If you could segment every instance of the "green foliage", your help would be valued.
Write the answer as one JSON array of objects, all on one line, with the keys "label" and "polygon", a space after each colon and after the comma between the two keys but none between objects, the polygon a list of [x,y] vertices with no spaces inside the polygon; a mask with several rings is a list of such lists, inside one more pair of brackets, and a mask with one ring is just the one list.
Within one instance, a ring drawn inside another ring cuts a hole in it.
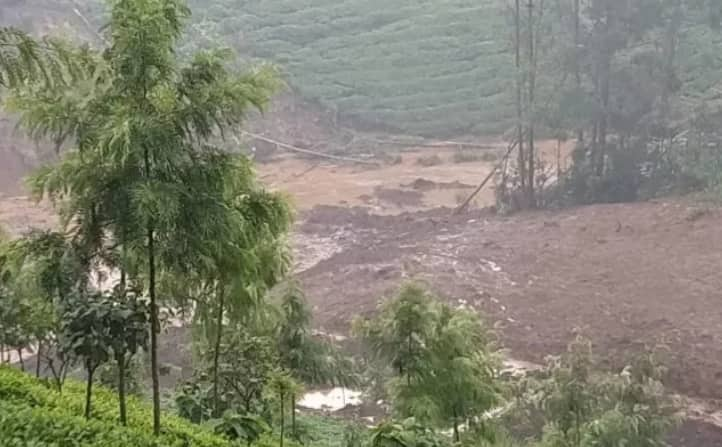
[{"label": "green foliage", "polygon": [[73,50],[61,41],[47,38],[40,40],[34,39],[25,32],[11,27],[0,27],[0,88],[14,88],[28,82],[40,83],[46,87],[58,83],[63,83],[70,78],[82,75],[82,58],[77,58],[82,52],[73,55]]},{"label": "green foliage", "polygon": [[61,318],[61,342],[60,351],[82,360],[87,374],[86,416],[89,417],[91,409],[91,392],[95,371],[103,364],[114,358],[118,367],[118,388],[120,403],[120,421],[126,423],[125,394],[125,373],[129,361],[138,350],[146,348],[148,343],[147,321],[149,312],[147,306],[134,297],[128,300],[118,301],[117,293],[125,294],[124,290],[117,289],[114,294],[105,294],[100,292],[81,295],[62,305],[64,312]]},{"label": "green foliage", "polygon": [[273,371],[278,363],[278,359],[275,347],[270,339],[250,335],[242,331],[229,336],[223,347],[219,372],[219,377],[224,386],[224,397],[231,402],[230,406],[243,408],[248,414],[257,410],[264,390]]},{"label": "green foliage", "polygon": [[[278,368],[279,362],[276,342],[269,336],[253,335],[247,330],[239,328],[225,334],[220,349],[217,374],[218,382],[218,410],[222,412],[229,410],[242,414],[264,413],[263,393],[267,386],[273,372]],[[195,422],[200,422],[209,418],[213,414],[214,401],[212,380],[214,369],[212,352],[205,356],[193,379],[181,386],[176,396],[176,405],[181,415]]]},{"label": "green foliage", "polygon": [[213,385],[206,374],[198,374],[198,377],[194,379],[182,384],[176,392],[174,398],[174,405],[177,412],[180,416],[195,423],[200,423],[211,418],[215,405],[213,393]]},{"label": "green foliage", "polygon": [[109,345],[114,356],[118,361],[128,362],[132,356],[141,350],[147,349],[149,335],[147,330],[149,310],[147,303],[141,300],[136,293],[116,288],[113,294],[105,295],[103,305],[107,310],[103,317],[103,322],[107,329]]},{"label": "green foliage", "polygon": [[62,338],[64,345],[62,349],[80,359],[87,365],[87,369],[93,371],[101,364],[107,362],[111,356],[110,347],[112,340],[109,334],[109,328],[106,324],[106,318],[110,308],[106,306],[99,294],[79,297],[69,302],[64,306],[66,310],[62,316],[61,321]]},{"label": "green foliage", "polygon": [[290,282],[283,285],[276,293],[280,295],[280,318],[277,337],[281,367],[290,373],[297,380],[308,385],[329,385],[350,386],[355,383],[354,366],[350,359],[342,354],[334,344],[313,335],[311,327],[311,312],[306,301],[305,295],[298,284],[294,282]]},{"label": "green foliage", "polygon": [[424,359],[426,342],[432,335],[435,313],[433,298],[430,293],[417,284],[408,284],[403,286],[396,297],[383,304],[379,316],[373,320],[367,321],[358,320],[355,324],[355,332],[363,338],[370,349],[376,361],[387,361],[398,374],[406,376],[409,382],[413,376],[418,374]]},{"label": "green foliage", "polygon": [[[390,384],[395,412],[402,417],[413,417],[418,421],[438,428],[453,427],[455,440],[460,441],[459,425],[463,422],[481,420],[483,414],[499,404],[501,395],[497,374],[499,363],[495,354],[490,334],[476,314],[470,311],[452,308],[441,303],[426,290],[416,284],[408,284],[402,288],[396,297],[383,305],[379,316],[374,320],[357,324],[357,329],[363,336],[378,360],[389,362],[397,374]],[[476,430],[479,424],[468,422]]]},{"label": "green foliage", "polygon": [[248,415],[241,415],[231,412],[226,412],[221,419],[209,421],[215,432],[233,440],[238,439],[243,441],[249,445],[254,442],[258,441],[264,433],[270,432],[270,428],[266,422],[258,416]]},{"label": "green foliage", "polygon": [[[578,337],[561,357],[551,357],[547,367],[537,378],[528,380],[523,391],[514,402],[515,411],[520,411],[522,420],[536,419],[540,424],[529,433],[538,438],[541,446],[552,447],[570,447],[628,445],[654,447],[665,445],[665,437],[677,420],[677,412],[660,381],[662,370],[653,353],[638,357],[619,373],[612,374],[601,371],[594,365],[590,341]],[[516,419],[504,416],[502,423],[512,423]],[[513,433],[517,425],[509,425],[509,430]]]},{"label": "green foliage", "polygon": [[[350,386],[355,383],[354,366],[350,359],[342,355],[336,346],[313,335],[311,328],[311,315],[302,292],[296,283],[284,283],[274,290],[271,298],[251,308],[241,323],[228,324],[219,346],[217,360],[214,349],[200,356],[201,362],[193,378],[182,386],[175,395],[176,407],[182,416],[196,422],[201,422],[229,410],[238,414],[268,414],[273,411],[278,412],[279,404],[279,393],[283,388],[272,391],[274,377],[278,389],[279,380],[293,378],[295,382],[313,385],[329,385]],[[299,390],[284,390],[284,408],[293,408],[300,397]]]},{"label": "green foliage", "polygon": [[[127,395],[132,395],[138,398],[145,396],[145,391],[147,375],[146,358],[142,355],[135,355],[127,360],[124,371],[125,379],[124,387]],[[96,375],[97,379],[97,383],[107,388],[119,392],[119,377],[120,371],[116,362],[109,362],[99,367]]]},{"label": "green foliage", "polygon": [[[5,328],[10,320],[16,332],[17,342],[23,342],[17,348],[37,343],[38,349],[38,358],[46,363],[46,367],[52,375],[57,389],[61,388],[65,377],[75,357],[62,326],[62,316],[71,300],[86,294],[85,286],[88,281],[88,273],[83,265],[80,248],[60,232],[32,232],[20,239],[6,242],[2,249],[4,262],[2,268],[4,298],[0,303],[0,309],[5,305],[11,305],[12,315],[6,312],[4,316],[11,319],[4,321]],[[35,374],[40,372],[40,360]]]},{"label": "green foliage", "polygon": [[428,428],[420,424],[412,418],[409,418],[400,423],[389,422],[380,424],[372,431],[370,440],[369,447],[443,447],[451,445],[446,439],[436,434]]},{"label": "green foliage", "polygon": [[[510,23],[507,4],[492,0],[478,2],[452,0],[441,3],[397,0],[389,4],[372,4],[359,0],[310,0],[302,2],[291,0],[275,0],[260,3],[247,0],[216,0],[211,3],[194,0],[189,5],[196,14],[183,47],[186,53],[221,42],[246,57],[273,61],[281,65],[294,89],[306,97],[319,100],[337,114],[341,123],[360,127],[439,137],[471,133],[500,135],[513,125],[513,87],[514,73]],[[598,46],[599,41],[586,40],[586,29],[596,23],[599,38],[604,39],[598,15],[604,4],[598,1],[582,1],[582,46],[576,49],[572,41],[571,6],[565,3],[544,2],[544,20],[539,26],[538,119],[546,120],[553,96],[571,93],[573,55]],[[722,64],[718,56],[720,11],[713,0],[683,3],[686,9],[680,28],[678,58],[680,70],[671,80],[686,104],[693,104],[702,98],[713,99],[719,86],[716,74]],[[652,47],[664,47],[663,36],[673,15],[659,9],[665,2],[630,3],[633,14],[624,14],[616,23],[631,23],[633,46],[647,51]],[[597,101],[592,96],[559,110],[567,121],[586,120],[599,110],[589,106]],[[633,88],[623,105],[631,111],[647,104]],[[647,92],[654,87],[640,70],[636,91]],[[615,43],[628,33],[621,26],[611,31]],[[659,75],[664,64],[655,63],[648,66],[648,72]],[[625,67],[633,56],[624,52],[617,65]],[[545,131],[558,128],[550,122],[545,124]],[[615,105],[613,114],[627,113]],[[570,123],[568,130],[575,130],[577,126]]]},{"label": "green foliage", "polygon": [[150,408],[136,399],[130,398],[128,404],[129,427],[117,426],[117,397],[110,391],[100,388],[95,391],[93,418],[89,420],[82,418],[84,402],[84,385],[69,379],[62,394],[50,389],[41,382],[18,371],[0,367],[0,444],[19,447],[48,445],[113,447],[132,445],[142,447],[177,447],[188,444],[201,447],[219,447],[228,445],[227,441],[198,426],[194,426],[176,417],[164,415],[164,430],[158,438],[152,436],[152,420]]},{"label": "green foliage", "polygon": [[[338,111],[342,121],[424,135],[450,135],[476,130],[493,132],[504,128],[505,122],[495,117],[495,111],[511,109],[504,91],[509,72],[503,52],[507,44],[498,38],[504,33],[503,7],[495,1],[485,1],[480,4],[461,0],[440,3],[399,0],[390,5],[373,5],[355,0],[336,2],[322,0],[300,3],[289,0],[279,0],[264,4],[243,0],[220,0],[209,7],[194,1],[192,7],[207,10],[204,20],[194,23],[191,41],[201,42],[208,38],[218,39],[252,57],[266,58],[284,66],[291,83],[305,96],[318,99]],[[245,30],[243,39],[236,33],[239,28]]]},{"label": "green foliage", "polygon": [[303,388],[299,383],[295,381],[291,375],[281,370],[278,370],[271,374],[267,388],[267,398],[273,405],[275,412],[275,416],[279,423],[280,429],[279,437],[280,441],[280,447],[283,447],[286,435],[286,429],[287,417],[290,412],[292,423],[292,435],[296,436],[295,403],[296,396],[300,396]]},{"label": "green foliage", "polygon": [[[215,283],[233,278],[231,294],[256,299],[285,272],[283,235],[291,219],[283,198],[265,192],[256,185],[250,165],[244,158],[227,154],[213,144],[242,123],[249,108],[262,109],[278,85],[273,69],[257,66],[241,74],[229,70],[226,52],[217,50],[196,53],[184,64],[175,51],[190,12],[182,0],[110,1],[110,22],[104,29],[105,50],[86,52],[87,75],[61,87],[45,88],[29,85],[17,90],[11,105],[21,116],[21,123],[35,138],[49,138],[59,143],[73,139],[76,148],[67,153],[59,165],[39,172],[34,181],[36,193],[49,196],[60,209],[66,228],[80,251],[84,267],[94,262],[118,268],[125,279],[138,287],[150,300],[150,352],[156,432],[160,405],[157,353],[159,277],[189,275],[198,279],[192,290],[223,290]],[[223,295],[209,297],[219,301],[218,340],[224,318]]]}]

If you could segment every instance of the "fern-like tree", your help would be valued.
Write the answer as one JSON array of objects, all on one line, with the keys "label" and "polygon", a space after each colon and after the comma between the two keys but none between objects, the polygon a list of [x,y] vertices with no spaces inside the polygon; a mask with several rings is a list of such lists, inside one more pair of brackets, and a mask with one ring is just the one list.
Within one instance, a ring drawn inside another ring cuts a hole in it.
[{"label": "fern-like tree", "polygon": [[209,239],[209,244],[198,247],[198,252],[206,257],[208,263],[199,266],[197,270],[201,293],[197,303],[197,322],[202,326],[212,353],[211,357],[214,407],[214,417],[220,417],[220,401],[219,396],[222,343],[224,339],[224,328],[228,325],[235,330],[241,330],[259,307],[267,291],[276,284],[287,272],[290,263],[285,236],[291,221],[290,210],[284,198],[278,194],[266,192],[257,185],[249,161],[240,157],[232,168],[218,173],[221,182],[217,200],[228,205],[216,211],[216,222],[220,223],[216,238]]},{"label": "fern-like tree", "polygon": [[[276,336],[281,368],[297,381],[304,384],[321,386],[332,385],[345,387],[355,384],[354,364],[336,348],[335,344],[314,335],[311,328],[312,315],[304,293],[299,284],[293,281],[289,281],[280,288],[280,319]],[[297,395],[294,391],[290,396],[291,418],[291,429],[293,436],[297,437],[296,413]]]},{"label": "fern-like tree", "polygon": [[467,423],[473,428],[482,428],[483,414],[499,403],[501,392],[497,377],[498,363],[490,335],[478,315],[468,310],[452,308],[442,303],[421,286],[412,284],[403,287],[395,299],[383,305],[380,314],[374,319],[358,325],[371,349],[378,358],[394,364],[395,374],[389,383],[393,396],[394,409],[401,418],[413,417],[417,421],[440,428],[453,426],[454,440],[460,442],[460,423]]},{"label": "fern-like tree", "polygon": [[375,360],[381,360],[393,367],[399,375],[405,377],[406,383],[410,385],[412,380],[416,378],[427,355],[428,341],[431,337],[436,317],[433,298],[430,293],[418,284],[408,283],[401,287],[397,295],[383,304],[378,315],[372,320],[357,320],[354,324],[354,331],[363,339],[370,349],[372,355]]},{"label": "fern-like tree", "polygon": [[48,69],[50,60],[48,58],[51,46],[49,40],[38,41],[19,29],[8,27],[0,27],[0,88],[11,88],[30,80],[37,80],[41,78],[49,79]]},{"label": "fern-like tree", "polygon": [[[13,98],[13,107],[20,113],[22,123],[33,136],[59,141],[72,137],[76,149],[67,154],[60,165],[37,176],[36,189],[51,195],[62,205],[65,221],[86,249],[86,262],[116,260],[121,271],[136,274],[131,280],[141,285],[150,302],[150,352],[155,434],[160,432],[160,402],[158,360],[159,307],[158,280],[160,274],[192,275],[207,272],[219,247],[235,234],[231,228],[239,215],[228,210],[236,206],[227,202],[226,183],[235,174],[242,176],[235,158],[212,144],[241,123],[249,107],[263,107],[278,84],[271,70],[255,69],[243,74],[232,73],[226,66],[229,55],[219,51],[197,54],[185,65],[179,61],[175,49],[190,11],[181,0],[110,0],[110,22],[105,28],[107,47],[89,54],[84,58],[85,76],[63,88],[24,89]],[[128,257],[135,261],[131,269]]]},{"label": "fern-like tree", "polygon": [[302,388],[289,374],[279,369],[271,375],[267,389],[268,397],[275,403],[279,421],[280,432],[279,437],[279,447],[283,447],[285,438],[286,418],[286,414],[289,410],[293,411],[289,404],[293,396],[298,395]]}]

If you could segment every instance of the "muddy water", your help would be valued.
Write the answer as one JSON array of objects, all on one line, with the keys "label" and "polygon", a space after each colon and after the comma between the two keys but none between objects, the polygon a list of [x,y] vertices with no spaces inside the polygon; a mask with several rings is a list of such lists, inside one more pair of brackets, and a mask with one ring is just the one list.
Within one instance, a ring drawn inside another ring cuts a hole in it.
[{"label": "muddy water", "polygon": [[349,406],[357,406],[362,404],[362,392],[357,390],[353,390],[346,388],[337,387],[330,389],[313,391],[306,393],[298,403],[299,407],[307,409],[330,411],[332,412],[341,410]]}]

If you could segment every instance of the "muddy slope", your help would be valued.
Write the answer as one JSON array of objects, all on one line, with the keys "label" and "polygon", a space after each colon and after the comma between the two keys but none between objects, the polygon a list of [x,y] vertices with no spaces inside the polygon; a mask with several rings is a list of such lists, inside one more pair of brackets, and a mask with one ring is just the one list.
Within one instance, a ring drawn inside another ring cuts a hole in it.
[{"label": "muddy slope", "polygon": [[722,285],[719,267],[722,263],[722,213],[680,201],[654,203],[596,206],[551,213],[542,212],[505,218],[479,213],[451,218],[449,210],[442,209],[396,216],[372,216],[362,209],[318,207],[308,214],[295,241],[303,271],[299,274],[314,304],[318,325],[328,331],[345,331],[352,316],[373,311],[379,298],[391,292],[402,280],[413,278],[428,281],[438,292],[461,304],[480,309],[490,318],[515,358],[539,362],[547,354],[559,352],[578,331],[594,340],[601,362],[614,367],[622,365],[626,358],[649,347],[662,346],[668,353],[670,369],[668,381],[677,391],[695,397],[722,398],[722,304],[718,295]]}]

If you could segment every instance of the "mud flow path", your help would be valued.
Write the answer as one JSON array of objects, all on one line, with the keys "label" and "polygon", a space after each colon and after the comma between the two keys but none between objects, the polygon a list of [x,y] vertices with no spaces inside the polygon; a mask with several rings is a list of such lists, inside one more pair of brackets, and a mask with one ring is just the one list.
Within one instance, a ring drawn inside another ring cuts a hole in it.
[{"label": "mud flow path", "polygon": [[[540,212],[501,217],[476,208],[461,216],[451,217],[451,208],[490,170],[490,162],[452,163],[453,153],[441,153],[442,165],[419,166],[417,160],[430,154],[419,151],[403,153],[401,162],[372,169],[289,158],[259,166],[259,176],[273,187],[289,193],[300,215],[293,237],[297,273],[314,307],[317,329],[326,333],[345,334],[354,315],[373,313],[379,300],[388,295],[406,279],[426,280],[439,294],[459,305],[477,309],[490,320],[513,358],[539,364],[546,355],[560,352],[578,331],[593,340],[600,364],[619,369],[631,356],[651,347],[663,347],[669,372],[665,383],[682,397],[689,418],[669,442],[677,446],[722,446],[722,434],[718,400],[722,400],[722,274],[722,211],[686,200],[584,207],[555,212]],[[57,222],[46,208],[38,208],[25,198],[0,199],[0,222],[16,234],[30,227],[51,227]],[[489,190],[480,195],[477,206],[490,205],[494,192]],[[182,336],[168,343],[183,343]]]},{"label": "mud flow path", "polygon": [[438,293],[458,304],[477,309],[489,318],[514,358],[540,363],[546,355],[561,352],[577,331],[593,339],[600,364],[619,369],[632,356],[652,347],[662,347],[669,369],[666,383],[680,395],[690,421],[681,426],[673,445],[721,445],[722,353],[722,304],[719,297],[722,279],[717,270],[722,263],[722,212],[684,201],[673,200],[650,203],[594,206],[557,212],[540,212],[503,218],[479,210],[454,218],[448,208],[386,216],[373,215],[363,208],[318,207],[304,214],[295,238],[299,274],[313,303],[318,327],[327,332],[346,333],[352,316],[374,312],[378,301],[391,293],[404,279],[426,280]]}]

